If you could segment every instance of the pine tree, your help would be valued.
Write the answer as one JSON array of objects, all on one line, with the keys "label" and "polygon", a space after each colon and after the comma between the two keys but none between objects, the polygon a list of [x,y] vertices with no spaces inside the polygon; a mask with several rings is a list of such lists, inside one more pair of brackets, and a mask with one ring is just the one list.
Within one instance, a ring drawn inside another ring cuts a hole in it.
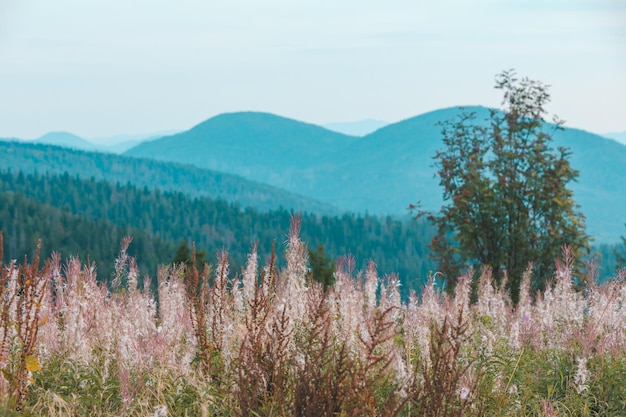
[{"label": "pine tree", "polygon": [[[184,264],[191,268],[193,265],[193,253],[186,240],[183,240],[179,246],[174,257],[173,262],[175,264]],[[196,266],[198,270],[202,270],[205,260],[206,255],[204,251],[196,251]]]},{"label": "pine tree", "polygon": [[325,256],[325,246],[319,243],[316,250],[309,249],[309,263],[313,280],[322,283],[324,289],[334,284],[334,274],[336,267],[336,263],[332,258]]}]

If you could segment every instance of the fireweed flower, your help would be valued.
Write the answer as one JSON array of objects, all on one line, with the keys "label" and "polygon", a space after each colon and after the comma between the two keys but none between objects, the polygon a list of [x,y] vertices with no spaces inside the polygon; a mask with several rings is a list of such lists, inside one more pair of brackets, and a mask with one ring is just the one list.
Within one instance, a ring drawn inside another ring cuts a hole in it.
[{"label": "fireweed flower", "polygon": [[[470,303],[470,275],[459,276],[455,296],[436,289],[432,276],[419,295],[411,293],[407,300],[400,298],[399,281],[394,275],[380,280],[373,261],[364,273],[353,273],[354,261],[341,261],[335,274],[336,284],[323,293],[321,287],[307,281],[306,246],[295,236],[289,236],[286,266],[275,273],[259,267],[255,247],[239,280],[229,279],[226,253],[221,253],[210,297],[205,300],[207,343],[220,385],[209,386],[220,391],[216,397],[236,404],[237,388],[245,377],[252,381],[250,393],[263,395],[271,388],[294,392],[294,386],[278,386],[277,376],[286,384],[299,384],[309,369],[312,348],[324,353],[324,372],[309,382],[317,384],[332,380],[333,361],[341,357],[342,374],[336,389],[348,387],[369,388],[361,383],[371,374],[390,384],[386,388],[410,400],[420,387],[424,370],[432,369],[431,357],[436,359],[438,345],[431,343],[434,333],[447,322],[445,335],[449,338],[458,317],[467,328],[455,363],[471,365],[450,391],[454,397],[471,401],[477,395],[475,382],[482,378],[480,361],[502,354],[521,358],[525,349],[566,351],[577,342],[583,343],[583,352],[576,352],[576,367],[567,389],[580,394],[591,390],[588,363],[596,355],[608,352],[622,355],[626,346],[626,283],[618,281],[592,287],[584,298],[572,286],[572,271],[561,270],[553,287],[531,299],[529,274],[522,280],[519,305],[513,306],[507,292],[494,283],[489,269],[482,269],[478,282],[476,303]],[[130,257],[123,264],[129,266],[129,291],[107,291],[106,285],[96,282],[96,270],[71,259],[64,268],[53,266],[54,281],[41,304],[47,320],[41,322],[37,355],[44,370],[51,358],[60,357],[68,363],[100,367],[103,383],[119,382],[126,405],[136,403],[136,397],[160,388],[159,380],[150,376],[156,370],[173,375],[177,381],[173,386],[179,395],[189,383],[201,391],[214,382],[201,378],[197,362],[198,347],[182,270],[173,266],[158,270],[158,297],[135,284]],[[528,390],[509,368],[505,373],[494,367],[494,389],[513,397],[505,413],[519,412],[519,394]],[[15,328],[10,325],[0,328],[0,341],[9,340],[0,347],[0,367],[6,367],[11,358]],[[145,409],[147,415],[164,415],[177,413],[160,405],[161,397]],[[6,292],[16,287],[17,273],[7,268]],[[7,398],[9,384],[0,373],[0,398]],[[8,306],[9,322],[14,323],[18,313],[14,301]],[[372,366],[362,365],[363,375],[349,372],[369,360]],[[366,347],[378,338],[377,348],[367,353]],[[324,314],[313,314],[316,305],[324,305]],[[373,324],[383,315],[379,331]],[[546,412],[556,411],[545,401]],[[254,297],[260,299],[253,314]],[[285,415],[294,415],[285,404]],[[455,339],[445,339],[444,347]]]},{"label": "fireweed flower", "polygon": [[574,377],[574,383],[576,387],[577,392],[580,394],[589,388],[586,382],[589,375],[589,371],[586,367],[587,359],[585,358],[579,358],[577,361],[577,371]]}]

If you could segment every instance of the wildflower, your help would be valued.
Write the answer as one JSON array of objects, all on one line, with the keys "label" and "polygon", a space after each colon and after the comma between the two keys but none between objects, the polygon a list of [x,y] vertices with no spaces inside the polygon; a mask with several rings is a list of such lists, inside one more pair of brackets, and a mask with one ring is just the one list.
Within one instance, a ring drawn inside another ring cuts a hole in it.
[{"label": "wildflower", "polygon": [[574,378],[574,383],[576,387],[578,393],[580,394],[589,388],[589,387],[586,383],[589,372],[586,367],[587,358],[580,358],[577,362],[577,370],[576,374]]},{"label": "wildflower", "polygon": [[463,386],[460,390],[460,397],[463,401],[464,400],[468,399],[471,393],[471,391],[469,387]]},{"label": "wildflower", "polygon": [[168,416],[167,407],[163,405],[158,405],[160,406],[155,406],[154,411],[154,412],[152,415],[152,417],[166,417]]}]

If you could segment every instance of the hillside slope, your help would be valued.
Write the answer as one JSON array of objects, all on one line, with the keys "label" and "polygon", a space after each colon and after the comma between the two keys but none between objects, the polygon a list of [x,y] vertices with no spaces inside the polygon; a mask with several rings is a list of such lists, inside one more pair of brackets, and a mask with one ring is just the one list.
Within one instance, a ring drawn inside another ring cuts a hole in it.
[{"label": "hillside slope", "polygon": [[0,166],[5,170],[59,174],[68,173],[73,176],[77,175],[83,178],[95,178],[114,183],[119,182],[123,184],[130,183],[140,187],[156,188],[166,191],[177,191],[193,196],[205,196],[238,204],[243,207],[252,207],[262,210],[269,210],[281,207],[301,211],[324,213],[335,213],[339,211],[328,205],[263,184],[247,180],[234,175],[205,170],[193,166],[126,157],[112,154],[79,151],[50,145],[0,141]]},{"label": "hillside slope", "polygon": [[[374,212],[394,213],[403,210],[408,204],[419,200],[425,209],[437,209],[442,202],[432,158],[438,149],[442,147],[439,123],[456,117],[460,112],[456,107],[428,113],[385,127],[366,137],[337,159],[344,162],[340,169],[345,181],[344,190],[354,190],[358,183],[368,192],[355,196],[335,190],[336,200],[328,200],[340,207],[355,210],[359,207]],[[576,129],[566,128],[553,133],[553,148],[564,147],[571,149],[570,163],[580,174],[578,180],[570,184],[575,198],[587,220],[588,232],[600,242],[616,242],[625,232],[626,208],[626,146],[592,133]],[[478,121],[488,118],[488,109],[481,107],[467,107],[466,111],[475,112]]]},{"label": "hillside slope", "polygon": [[294,192],[301,193],[315,189],[318,183],[325,180],[324,170],[333,168],[332,164],[327,164],[327,158],[359,140],[358,138],[331,131],[318,126],[266,113],[243,112],[222,114],[207,120],[187,131],[174,135],[143,143],[125,152],[125,155],[186,163],[209,169],[243,176],[248,179],[265,183]]},{"label": "hillside slope", "polygon": [[78,257],[83,264],[95,263],[99,279],[108,280],[113,276],[115,260],[119,253],[120,243],[125,236],[132,236],[133,240],[128,252],[131,256],[135,256],[141,273],[155,276],[159,264],[168,262],[177,248],[173,242],[168,242],[135,227],[124,225],[119,225],[104,219],[91,219],[26,195],[6,190],[0,179],[0,230],[3,234],[3,261],[8,262],[13,259],[22,260],[25,255],[32,261],[37,243],[41,240],[41,259],[47,259],[53,252],[60,255],[63,260],[72,257]]},{"label": "hillside slope", "polygon": [[[438,181],[434,176],[433,157],[442,144],[440,123],[458,116],[462,111],[456,107],[433,111],[386,126],[362,138],[329,135],[326,130],[295,121],[269,115],[241,113],[219,116],[178,135],[143,144],[128,151],[128,155],[137,155],[181,162],[237,174],[313,198],[349,211],[382,214],[404,214],[409,204],[420,201],[424,209],[437,210],[442,203]],[[575,129],[566,128],[554,134],[554,146],[571,147],[573,167],[581,172],[578,182],[571,185],[576,199],[587,218],[588,232],[602,242],[616,242],[623,231],[626,215],[626,146],[594,134]],[[462,110],[476,113],[479,122],[488,118],[489,109],[472,105]],[[308,136],[293,134],[305,129]]]},{"label": "hillside slope", "polygon": [[68,132],[50,132],[32,141],[32,143],[45,144],[67,147],[72,149],[94,151],[99,149],[100,147],[78,136]]}]

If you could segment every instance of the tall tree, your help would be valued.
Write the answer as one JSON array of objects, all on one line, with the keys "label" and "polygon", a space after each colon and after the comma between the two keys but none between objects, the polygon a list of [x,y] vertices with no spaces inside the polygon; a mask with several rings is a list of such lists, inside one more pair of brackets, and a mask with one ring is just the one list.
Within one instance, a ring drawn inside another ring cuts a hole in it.
[{"label": "tall tree", "polygon": [[550,98],[547,85],[527,78],[517,79],[513,70],[497,75],[495,88],[503,92],[502,110],[490,110],[487,120],[479,121],[474,113],[464,113],[456,119],[442,123],[443,147],[434,157],[445,203],[438,214],[426,213],[439,231],[430,245],[450,290],[456,281],[467,264],[489,265],[493,270],[495,279],[499,283],[506,272],[508,288],[514,302],[518,302],[519,286],[524,272],[532,262],[534,288],[543,289],[554,272],[554,263],[564,245],[569,245],[576,260],[584,248],[589,249],[589,238],[584,229],[584,216],[579,212],[567,183],[576,179],[578,172],[571,167],[568,160],[570,152],[562,146],[555,150],[551,148],[552,134],[564,123],[555,117],[553,126],[545,122],[546,106]]}]

